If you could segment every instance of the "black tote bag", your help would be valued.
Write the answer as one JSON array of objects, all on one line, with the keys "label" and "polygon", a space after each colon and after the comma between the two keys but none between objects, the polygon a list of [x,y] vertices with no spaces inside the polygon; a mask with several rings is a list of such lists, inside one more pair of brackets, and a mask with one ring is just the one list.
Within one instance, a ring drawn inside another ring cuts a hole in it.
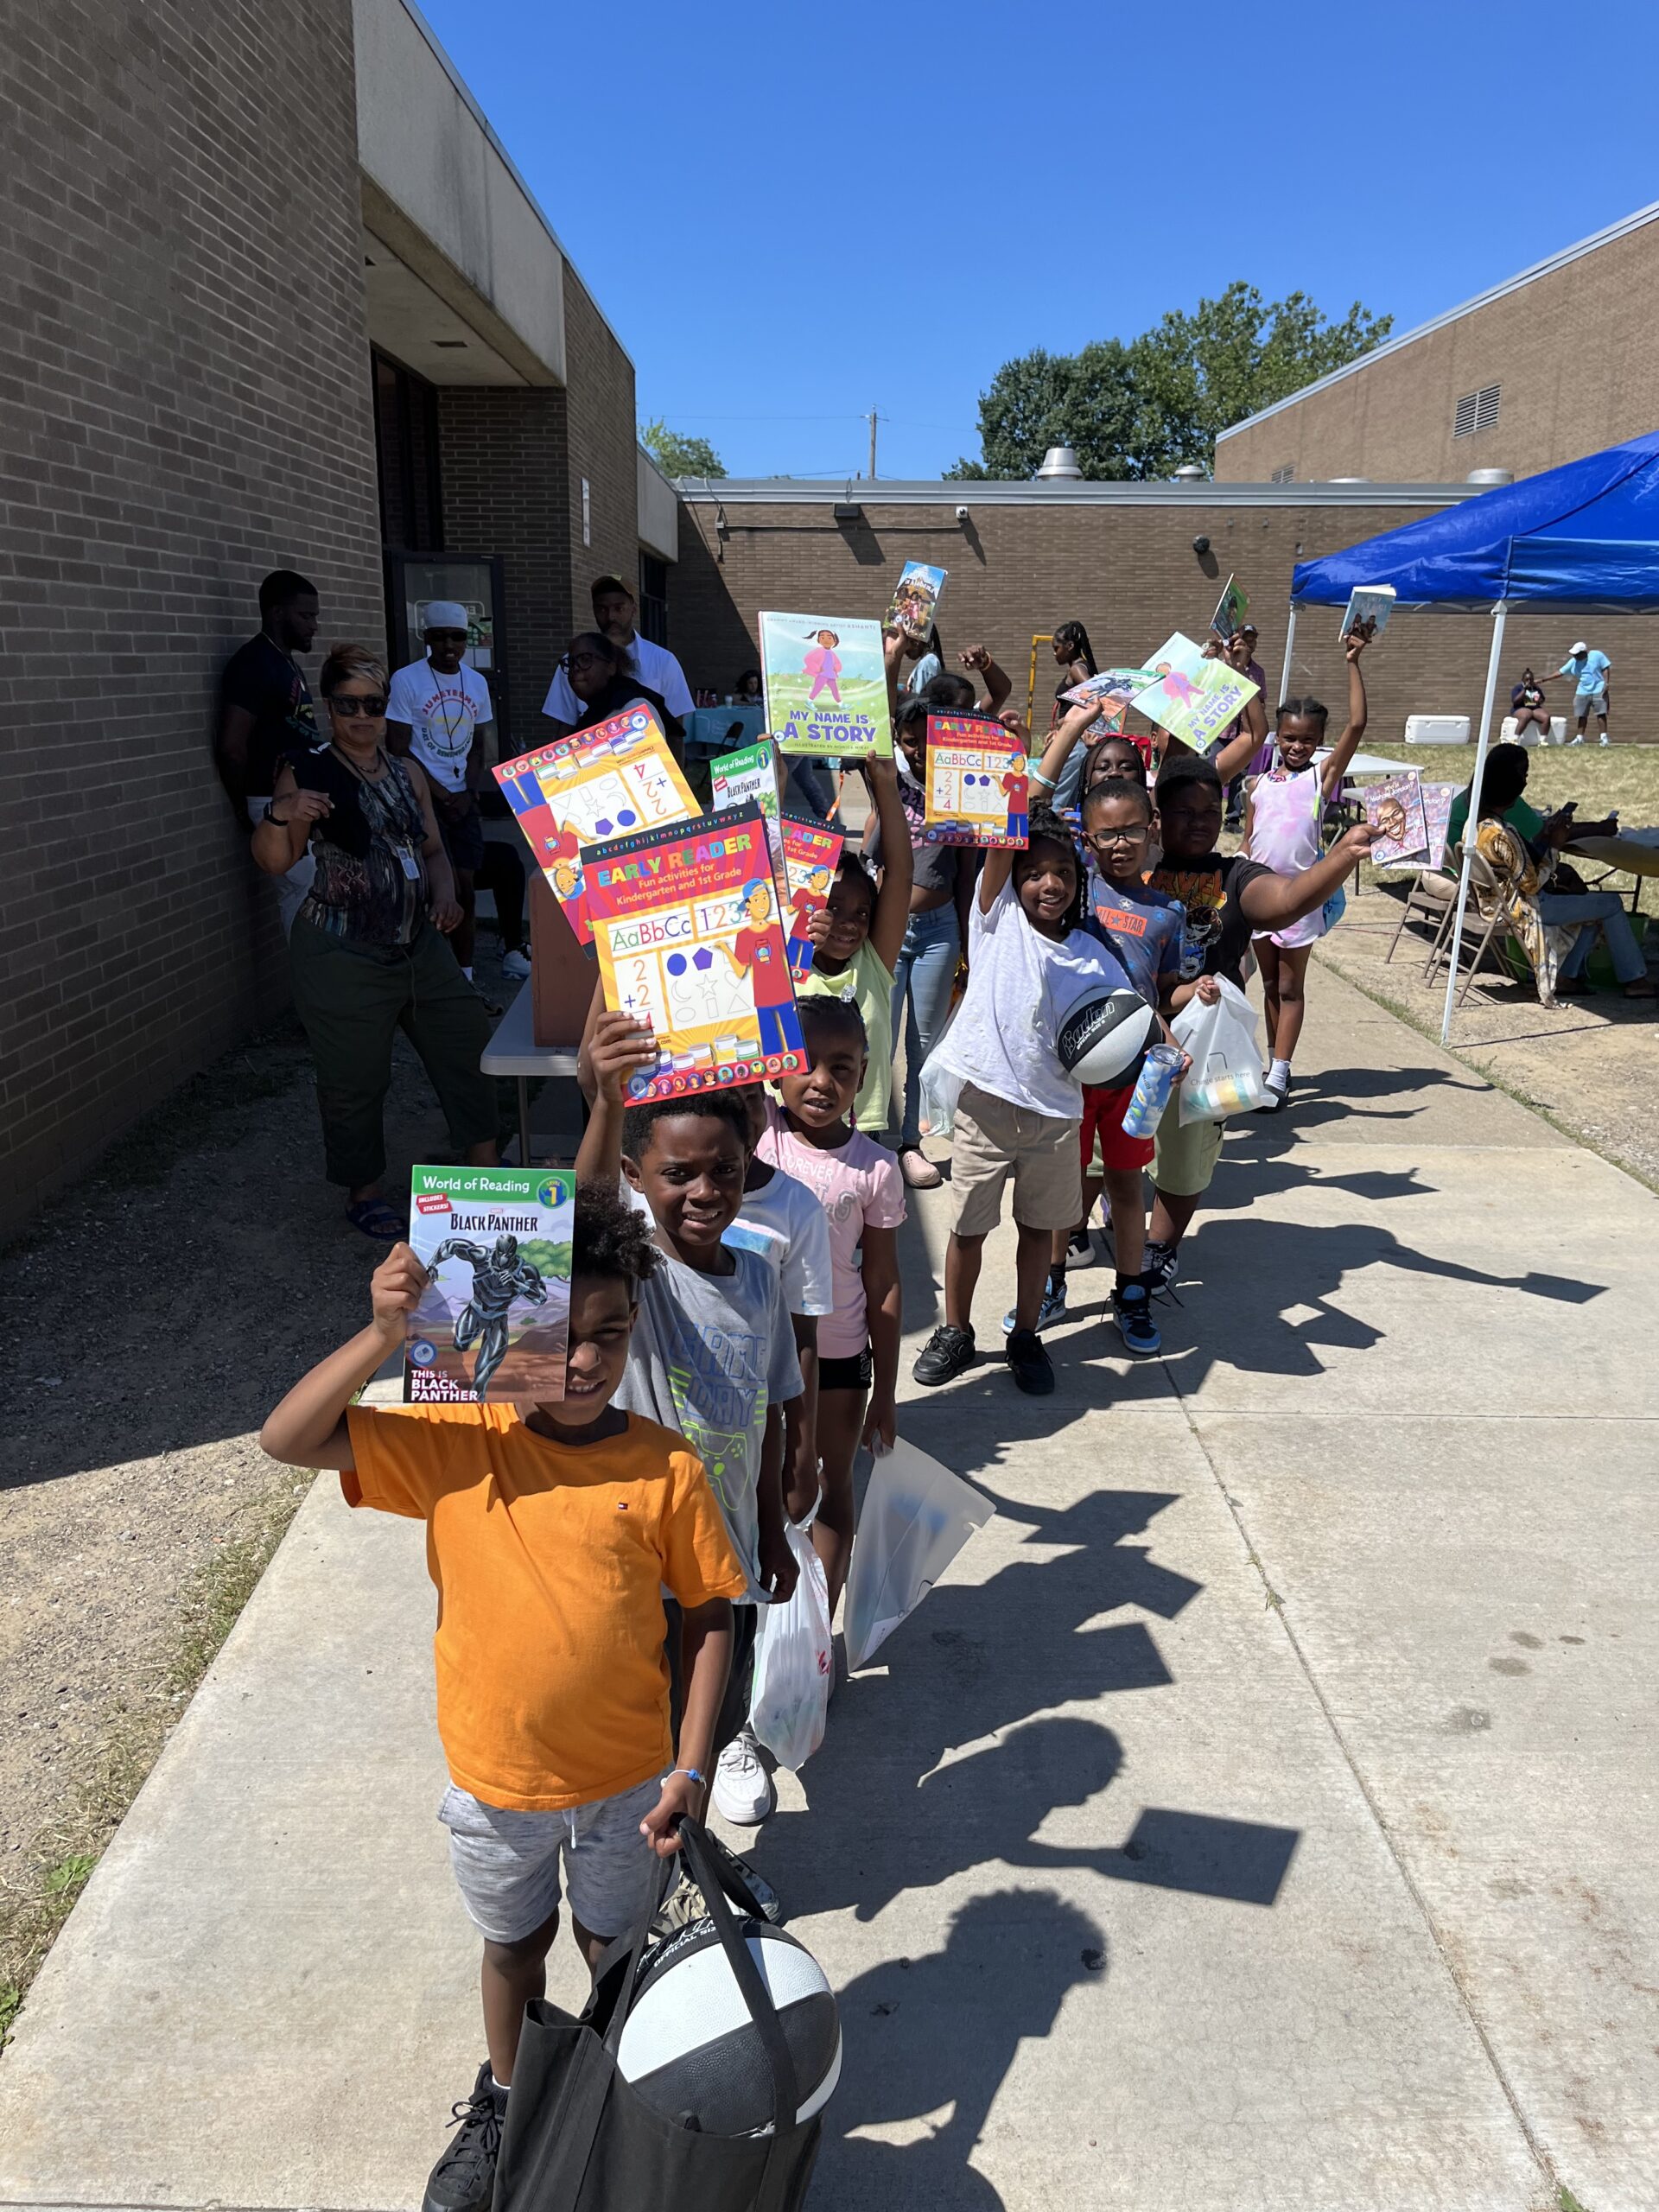
[{"label": "black tote bag", "polygon": [[496,2177],[493,2212],[798,2212],[805,2199],[818,2145],[820,2118],[796,2121],[800,2098],[793,2062],[766,1986],[734,1921],[728,1897],[757,1918],[763,1916],[728,1854],[716,1854],[700,1825],[686,1819],[681,1825],[682,1847],[741,1991],[765,2045],[773,2082],[773,2131],[765,2137],[721,2137],[683,2128],[646,2105],[619,2072],[615,2056],[648,1941],[650,1915],[634,1938],[613,1946],[580,2019],[541,1999],[528,2005],[514,2070]]}]

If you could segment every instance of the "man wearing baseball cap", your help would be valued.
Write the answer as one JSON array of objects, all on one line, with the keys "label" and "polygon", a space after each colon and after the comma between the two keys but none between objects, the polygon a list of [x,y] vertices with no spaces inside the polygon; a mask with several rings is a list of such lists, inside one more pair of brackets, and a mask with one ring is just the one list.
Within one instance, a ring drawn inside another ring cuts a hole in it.
[{"label": "man wearing baseball cap", "polygon": [[1567,658],[1557,673],[1557,678],[1571,675],[1574,680],[1573,709],[1576,719],[1576,734],[1570,742],[1576,745],[1585,743],[1587,721],[1592,711],[1599,717],[1599,742],[1605,747],[1610,742],[1607,728],[1609,658],[1581,639],[1572,645]]},{"label": "man wearing baseball cap", "polygon": [[484,841],[476,792],[485,766],[483,734],[494,712],[486,681],[463,659],[471,637],[467,609],[459,602],[435,599],[426,602],[422,616],[425,658],[397,671],[391,678],[387,709],[387,742],[392,753],[413,754],[428,775],[441,836],[454,871],[456,895],[464,917],[449,940],[464,974],[472,981],[475,931],[475,875],[484,861]]}]

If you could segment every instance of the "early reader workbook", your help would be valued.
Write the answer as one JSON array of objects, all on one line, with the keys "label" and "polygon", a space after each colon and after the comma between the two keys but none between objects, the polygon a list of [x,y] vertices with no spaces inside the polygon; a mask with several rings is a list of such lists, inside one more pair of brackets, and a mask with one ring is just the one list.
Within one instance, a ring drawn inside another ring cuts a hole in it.
[{"label": "early reader workbook", "polygon": [[653,711],[641,702],[623,713],[495,767],[493,773],[579,941],[592,942],[584,902],[582,849],[696,816],[700,810]]},{"label": "early reader workbook", "polygon": [[607,1007],[651,1022],[659,1050],[658,1065],[631,1077],[628,1095],[637,1101],[778,1077],[804,1065],[766,817],[753,806],[583,850],[588,901]]},{"label": "early reader workbook", "polygon": [[912,633],[925,636],[936,622],[938,601],[948,573],[945,569],[912,560],[906,562],[887,611],[884,626],[899,627]]},{"label": "early reader workbook", "polygon": [[845,842],[843,835],[821,823],[785,813],[780,818],[783,868],[779,880],[787,931],[788,955],[791,971],[798,976],[810,968],[816,949],[806,933],[811,916],[825,906]]},{"label": "early reader workbook", "polygon": [[1028,760],[1022,742],[1001,723],[982,716],[929,716],[926,733],[924,841],[930,843],[971,845],[988,848],[1025,848],[1028,842]]},{"label": "early reader workbook", "polygon": [[1339,640],[1345,640],[1357,622],[1371,625],[1370,634],[1372,638],[1379,637],[1386,627],[1395,604],[1396,595],[1394,587],[1384,585],[1355,587],[1351,594],[1339,632]]},{"label": "early reader workbook", "polygon": [[539,1170],[455,1166],[416,1166],[411,1170],[410,1248],[427,1270],[427,1284],[407,1320],[404,1397],[413,1402],[562,1398],[564,1391],[575,1193],[575,1175]]},{"label": "early reader workbook", "polygon": [[1233,721],[1260,687],[1218,658],[1206,657],[1192,639],[1175,632],[1150,660],[1154,680],[1131,701],[1136,709],[1201,753]]},{"label": "early reader workbook", "polygon": [[892,736],[881,623],[864,618],[761,612],[759,625],[767,720],[771,732],[784,753],[825,757],[892,756]]}]

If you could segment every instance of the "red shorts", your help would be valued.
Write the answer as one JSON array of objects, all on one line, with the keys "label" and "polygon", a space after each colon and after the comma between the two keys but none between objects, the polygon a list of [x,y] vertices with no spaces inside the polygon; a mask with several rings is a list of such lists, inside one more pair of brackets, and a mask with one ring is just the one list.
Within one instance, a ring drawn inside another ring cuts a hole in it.
[{"label": "red shorts", "polygon": [[1084,1109],[1080,1128],[1081,1161],[1084,1174],[1091,1169],[1097,1142],[1102,1166],[1110,1171],[1145,1168],[1154,1158],[1154,1140],[1126,1136],[1122,1125],[1135,1088],[1131,1084],[1117,1088],[1085,1084],[1083,1088]]}]

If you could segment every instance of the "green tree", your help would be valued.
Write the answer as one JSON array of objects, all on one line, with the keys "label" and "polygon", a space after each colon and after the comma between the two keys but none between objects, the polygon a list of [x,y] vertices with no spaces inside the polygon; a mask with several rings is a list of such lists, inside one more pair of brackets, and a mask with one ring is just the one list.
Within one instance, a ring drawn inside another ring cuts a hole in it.
[{"label": "green tree", "polygon": [[1052,444],[1072,445],[1084,477],[1096,480],[1154,480],[1191,462],[1210,468],[1217,433],[1367,352],[1389,334],[1393,318],[1374,315],[1357,302],[1340,322],[1332,322],[1300,291],[1272,303],[1241,280],[1189,313],[1168,312],[1155,327],[1127,344],[1115,340],[1093,342],[1071,357],[1037,351],[1003,364],[980,401],[981,457],[962,460],[947,474],[953,478],[1030,478]]},{"label": "green tree", "polygon": [[653,418],[639,427],[639,440],[665,474],[672,478],[692,476],[715,479],[724,478],[728,473],[713,447],[705,438],[687,436],[669,429],[663,418]]}]

